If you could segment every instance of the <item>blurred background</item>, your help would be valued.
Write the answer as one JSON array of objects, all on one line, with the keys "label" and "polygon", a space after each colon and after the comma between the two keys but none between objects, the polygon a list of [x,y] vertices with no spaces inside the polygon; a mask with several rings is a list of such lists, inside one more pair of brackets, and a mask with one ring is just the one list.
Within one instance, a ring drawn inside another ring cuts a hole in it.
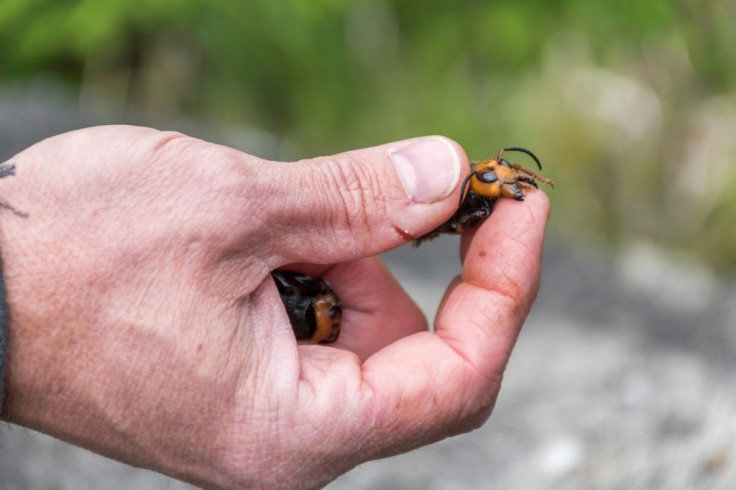
[{"label": "blurred background", "polygon": [[[732,381],[736,352],[736,0],[505,1],[331,0],[129,0],[121,3],[86,0],[3,0],[0,4],[0,160],[46,136],[91,124],[123,122],[180,130],[272,159],[289,160],[333,153],[424,134],[443,134],[461,143],[473,161],[495,156],[500,147],[518,145],[533,149],[558,187],[547,191],[552,207],[542,289],[509,369],[496,414],[482,430],[402,457],[365,465],[334,483],[333,488],[730,488],[736,486],[736,400]],[[175,488],[179,483],[110,462],[39,435],[7,427],[0,430],[0,488],[144,488]],[[443,238],[415,250],[402,249],[386,254],[386,261],[431,318],[449,278],[459,271],[456,239]]]}]

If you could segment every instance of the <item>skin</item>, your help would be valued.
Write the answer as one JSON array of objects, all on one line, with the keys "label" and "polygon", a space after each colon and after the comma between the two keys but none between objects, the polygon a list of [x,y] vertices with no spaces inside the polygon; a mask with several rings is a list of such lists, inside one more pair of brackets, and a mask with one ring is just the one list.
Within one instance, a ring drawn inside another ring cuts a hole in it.
[{"label": "skin", "polygon": [[[524,203],[503,200],[485,225],[465,233],[462,242],[463,273],[451,283],[438,310],[434,333],[428,332],[425,317],[375,256],[431,230],[452,215],[459,197],[459,179],[442,197],[416,200],[391,163],[391,152],[420,140],[412,140],[289,164],[272,162],[178,134],[118,125],[87,129],[47,139],[13,157],[17,175],[0,180],[0,199],[29,214],[27,220],[5,212],[0,218],[0,238],[10,318],[3,420],[33,428],[128,463],[153,469],[207,488],[316,488],[363,462],[408,450],[479,427],[491,413],[510,352],[538,289],[543,235],[549,207],[543,192],[530,192]],[[340,340],[332,346],[296,344],[269,270],[282,266],[327,278],[340,295],[345,313]],[[444,140],[459,159],[462,179],[469,170],[465,155],[457,144]]]}]

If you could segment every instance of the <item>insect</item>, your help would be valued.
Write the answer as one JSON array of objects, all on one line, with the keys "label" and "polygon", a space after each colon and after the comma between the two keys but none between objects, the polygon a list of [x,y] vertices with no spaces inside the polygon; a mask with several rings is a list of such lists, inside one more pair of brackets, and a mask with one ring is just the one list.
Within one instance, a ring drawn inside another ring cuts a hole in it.
[{"label": "insect", "polygon": [[541,176],[527,168],[515,163],[510,163],[503,158],[504,152],[523,152],[533,159],[541,171],[541,164],[536,155],[529,150],[519,147],[508,147],[500,150],[496,158],[475,163],[471,163],[471,171],[462,183],[459,205],[454,215],[444,223],[429,233],[414,240],[413,245],[418,247],[422,242],[430,240],[441,234],[461,234],[466,228],[474,226],[489,217],[493,210],[495,202],[500,198],[509,198],[519,201],[524,200],[524,187],[528,185],[538,189],[537,182],[542,182],[554,188],[554,184],[551,180]]},{"label": "insect", "polygon": [[283,302],[297,340],[307,340],[317,343],[328,343],[336,341],[340,332],[342,316],[342,308],[336,293],[326,280],[290,271],[275,270],[271,273]]}]

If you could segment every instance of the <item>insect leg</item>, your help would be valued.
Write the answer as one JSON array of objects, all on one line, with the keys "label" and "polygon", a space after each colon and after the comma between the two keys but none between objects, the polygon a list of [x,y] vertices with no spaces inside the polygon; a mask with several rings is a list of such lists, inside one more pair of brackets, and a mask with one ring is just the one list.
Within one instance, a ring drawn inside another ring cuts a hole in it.
[{"label": "insect leg", "polygon": [[538,185],[534,179],[530,177],[522,175],[519,175],[518,180],[533,186],[533,187],[538,188]]},{"label": "insect leg", "polygon": [[553,181],[542,176],[537,174],[529,169],[518,164],[512,164],[512,167],[518,172],[526,174],[535,180],[542,182],[554,188],[554,183]]}]

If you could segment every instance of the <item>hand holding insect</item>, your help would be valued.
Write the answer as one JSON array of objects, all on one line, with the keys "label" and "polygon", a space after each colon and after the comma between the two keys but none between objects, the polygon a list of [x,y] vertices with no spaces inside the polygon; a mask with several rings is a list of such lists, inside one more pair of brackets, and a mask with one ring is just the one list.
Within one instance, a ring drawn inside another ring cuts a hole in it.
[{"label": "hand holding insect", "polygon": [[[548,202],[542,192],[530,193],[522,207],[504,201],[472,237],[463,237],[463,275],[452,282],[438,311],[434,332],[429,332],[424,316],[375,256],[431,231],[457,211],[462,171],[469,164],[458,145],[441,137],[422,138],[293,163],[269,162],[235,150],[180,135],[141,128],[116,126],[86,129],[48,139],[11,158],[17,175],[0,181],[0,199],[29,214],[25,219],[0,208],[0,239],[10,317],[4,420],[40,430],[128,463],[154,469],[203,487],[318,488],[361,462],[416,447],[481,425],[492,409],[510,351],[537,291]],[[342,302],[342,334],[331,346],[298,344],[270,271],[280,269],[327,279]]]},{"label": "hand holding insect", "polygon": [[[490,216],[496,201],[500,198],[509,198],[519,201],[524,201],[524,184],[538,189],[537,180],[554,188],[554,182],[518,164],[509,162],[503,159],[504,152],[517,151],[529,155],[537,164],[541,171],[541,163],[535,154],[525,148],[517,147],[502,148],[496,158],[478,163],[471,163],[471,171],[462,182],[458,209],[450,219],[431,232],[415,240],[412,245],[416,246],[441,234],[460,234],[467,228],[477,225]],[[284,271],[272,271],[273,275],[282,297],[298,340],[309,340],[319,343],[328,343],[336,341],[339,335],[341,326],[341,305],[335,292],[327,282],[320,278],[294,274]]]}]

